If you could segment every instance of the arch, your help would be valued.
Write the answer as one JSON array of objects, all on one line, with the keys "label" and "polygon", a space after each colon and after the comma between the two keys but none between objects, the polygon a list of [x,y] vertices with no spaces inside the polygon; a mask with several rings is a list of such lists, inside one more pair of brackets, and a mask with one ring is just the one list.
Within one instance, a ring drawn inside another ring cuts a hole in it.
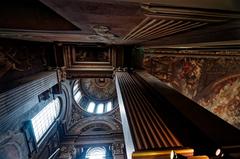
[{"label": "arch", "polygon": [[0,146],[0,159],[11,159],[15,158],[22,159],[22,154],[21,150],[22,152],[20,145],[19,145],[15,142],[10,142],[6,144],[5,144],[2,146]]},{"label": "arch", "polygon": [[81,120],[70,128],[69,131],[70,134],[81,134],[88,130],[87,128],[96,128],[98,124],[99,125],[104,126],[106,128],[108,128],[108,131],[115,131],[120,129],[119,127],[120,123],[117,122],[119,121],[114,121],[114,120],[108,117],[100,116],[96,116],[94,117],[89,117],[82,120]]},{"label": "arch", "polygon": [[72,108],[72,104],[71,93],[70,94],[69,89],[71,89],[71,87],[69,88],[68,84],[65,84],[64,82],[61,84],[62,88],[62,92],[63,92],[62,94],[58,94],[57,97],[61,97],[60,98],[62,102],[62,108],[60,116],[59,114],[59,119],[62,121],[66,122],[70,122],[69,118],[71,115]]},{"label": "arch", "polygon": [[28,158],[28,149],[26,143],[25,135],[21,132],[11,131],[6,132],[8,133],[3,133],[0,137],[0,159],[13,159],[11,158],[23,159]]}]

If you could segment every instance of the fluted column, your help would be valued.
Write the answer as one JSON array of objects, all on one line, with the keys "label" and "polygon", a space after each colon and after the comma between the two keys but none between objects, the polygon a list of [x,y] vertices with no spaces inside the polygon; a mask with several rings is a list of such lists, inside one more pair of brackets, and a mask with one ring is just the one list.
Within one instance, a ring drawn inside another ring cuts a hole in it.
[{"label": "fluted column", "polygon": [[22,79],[23,82],[29,80],[29,82],[17,87],[2,93],[0,93],[0,132],[3,132],[9,129],[9,128],[13,125],[8,123],[15,123],[19,116],[23,115],[25,113],[31,109],[39,102],[38,99],[38,95],[55,85],[57,84],[57,75],[55,71],[50,71],[48,72],[42,72],[30,77]]},{"label": "fluted column", "polygon": [[[134,76],[126,72],[116,72],[116,85],[122,121],[127,154],[129,158],[141,158],[142,152],[151,151],[155,151],[164,149],[169,148],[173,148],[171,149],[182,147],[182,145],[173,133],[169,129],[166,124],[159,115],[154,108],[151,99],[148,98],[146,90],[138,81]],[[189,151],[183,152],[190,154],[194,151],[190,148]]]}]

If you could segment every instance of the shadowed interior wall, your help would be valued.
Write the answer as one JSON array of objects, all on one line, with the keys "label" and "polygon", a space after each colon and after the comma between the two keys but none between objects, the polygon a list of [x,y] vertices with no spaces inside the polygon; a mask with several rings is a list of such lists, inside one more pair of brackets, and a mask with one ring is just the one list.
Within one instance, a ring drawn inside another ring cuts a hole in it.
[{"label": "shadowed interior wall", "polygon": [[53,45],[52,45],[48,43],[28,42],[24,41],[12,40],[0,39],[0,92],[2,92],[15,87],[19,85],[28,82],[26,81],[19,81],[19,79],[28,76],[38,73],[42,71],[46,71],[50,62],[53,52]]}]

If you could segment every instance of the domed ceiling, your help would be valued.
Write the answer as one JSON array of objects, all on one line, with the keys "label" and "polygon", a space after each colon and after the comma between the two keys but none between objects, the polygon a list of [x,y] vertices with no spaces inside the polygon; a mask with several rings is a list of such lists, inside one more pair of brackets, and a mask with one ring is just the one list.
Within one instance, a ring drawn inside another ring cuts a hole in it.
[{"label": "domed ceiling", "polygon": [[77,104],[88,113],[98,114],[102,114],[108,112],[109,112],[115,108],[118,104],[117,100],[116,91],[113,79],[109,78],[85,78],[74,81],[73,86],[73,96],[75,100],[76,104]]},{"label": "domed ceiling", "polygon": [[95,100],[107,100],[113,98],[116,94],[115,86],[112,79],[108,78],[85,78],[80,80],[82,88],[82,91],[89,97]]}]

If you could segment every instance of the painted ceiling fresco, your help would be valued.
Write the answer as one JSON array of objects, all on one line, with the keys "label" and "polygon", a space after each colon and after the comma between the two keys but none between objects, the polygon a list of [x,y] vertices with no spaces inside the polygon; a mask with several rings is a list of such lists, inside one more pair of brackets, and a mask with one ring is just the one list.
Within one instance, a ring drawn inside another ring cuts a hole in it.
[{"label": "painted ceiling fresco", "polygon": [[75,58],[76,62],[110,62],[110,53],[107,48],[80,48],[76,47]]},{"label": "painted ceiling fresco", "polygon": [[151,74],[186,96],[213,113],[239,129],[240,129],[240,64],[240,60],[238,56],[233,57],[229,56],[216,57],[212,56],[206,57],[201,56],[197,57],[181,56],[170,56],[158,54],[150,53],[152,54],[145,53],[143,63],[144,68]]},{"label": "painted ceiling fresco", "polygon": [[81,79],[81,86],[85,94],[90,97],[97,100],[107,100],[112,98],[116,96],[116,92],[113,80],[108,78],[83,78],[85,79]]},{"label": "painted ceiling fresco", "polygon": [[228,79],[227,79],[216,84],[214,84],[212,88],[205,90],[214,93],[210,93],[207,97],[202,97],[202,99],[198,100],[198,103],[210,111],[219,116],[228,122],[234,125],[239,128],[240,128],[240,76],[236,77],[235,77]]},{"label": "painted ceiling fresco", "polygon": [[28,42],[7,41],[7,43],[0,40],[0,90],[1,92],[6,90],[17,85],[16,79],[17,80],[18,80],[28,75],[32,75],[35,73],[43,71],[48,69],[49,60],[46,54],[52,51],[51,45],[48,45],[40,43],[35,43],[41,45],[34,45],[34,43],[31,47]]}]

